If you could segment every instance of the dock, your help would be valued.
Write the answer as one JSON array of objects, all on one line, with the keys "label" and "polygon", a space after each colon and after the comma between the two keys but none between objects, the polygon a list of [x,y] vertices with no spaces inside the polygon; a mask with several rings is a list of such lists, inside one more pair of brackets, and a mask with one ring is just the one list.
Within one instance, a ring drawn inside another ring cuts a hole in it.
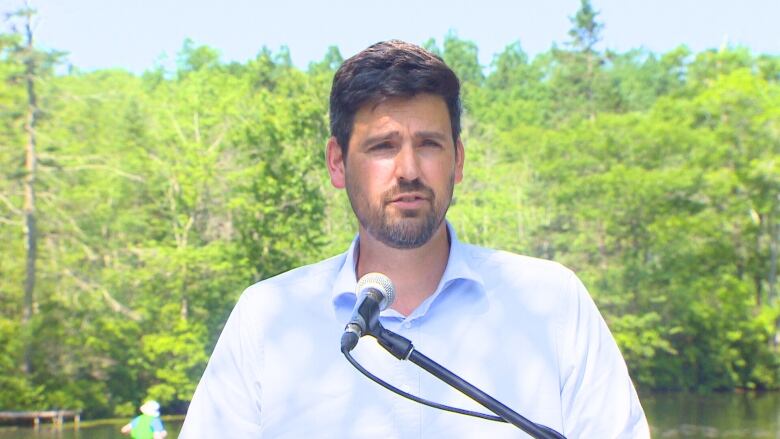
[{"label": "dock", "polygon": [[5,421],[19,421],[28,420],[32,421],[33,425],[36,429],[40,427],[41,420],[51,420],[53,426],[57,429],[62,429],[65,419],[69,418],[73,419],[74,425],[74,429],[78,429],[80,421],[80,411],[72,410],[50,410],[46,411],[0,411],[0,422]]}]

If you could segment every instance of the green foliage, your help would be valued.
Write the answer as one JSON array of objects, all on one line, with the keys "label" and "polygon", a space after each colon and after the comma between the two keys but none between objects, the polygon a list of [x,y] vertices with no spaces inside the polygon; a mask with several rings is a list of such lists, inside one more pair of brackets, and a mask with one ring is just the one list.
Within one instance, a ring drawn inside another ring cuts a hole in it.
[{"label": "green foliage", "polygon": [[484,78],[478,58],[478,49],[475,43],[458,38],[454,32],[450,32],[444,39],[442,57],[447,64],[453,69],[462,82],[472,84],[480,84]]},{"label": "green foliage", "polygon": [[600,33],[604,26],[603,24],[596,21],[598,12],[594,10],[589,0],[581,0],[580,8],[571,20],[574,27],[569,31],[569,35],[572,39],[571,44],[580,50],[585,51],[593,51],[593,47],[601,40]]},{"label": "green foliage", "polygon": [[[182,407],[191,395],[221,329],[240,291],[252,282],[320,257],[324,242],[317,226],[323,219],[325,199],[321,192],[322,172],[315,153],[324,142],[327,128],[324,97],[337,53],[331,53],[326,69],[306,74],[292,68],[288,53],[261,52],[257,59],[239,68],[220,64],[216,50],[187,42],[180,55],[180,71],[138,77],[114,70],[51,76],[41,83],[40,94],[45,115],[38,128],[42,175],[39,220],[43,244],[40,248],[37,311],[26,335],[14,322],[21,311],[24,250],[18,212],[21,207],[21,188],[14,175],[3,175],[0,232],[4,242],[0,268],[0,319],[2,389],[0,407],[14,409],[52,407],[83,408],[87,417],[134,413],[142,399],[153,396],[170,407]],[[0,161],[16,164],[23,144],[20,121],[6,112]],[[0,86],[0,105],[20,109],[25,95],[13,78],[18,68],[9,57],[0,67],[9,79]],[[20,372],[21,356],[26,342],[32,346],[34,368],[27,374]]]},{"label": "green foliage", "polygon": [[[776,273],[777,211],[779,206],[776,165],[779,145],[774,116],[777,105],[777,84],[770,84],[747,69],[737,69],[715,76],[706,88],[696,79],[682,95],[661,97],[644,113],[598,113],[594,120],[569,122],[554,132],[535,134],[538,150],[528,153],[529,169],[537,169],[537,183],[528,185],[537,205],[548,204],[553,214],[537,228],[546,239],[539,255],[558,258],[577,269],[585,279],[615,333],[639,384],[659,388],[716,389],[777,387],[777,351],[773,344],[776,320]],[[758,325],[756,315],[764,315],[769,321]]]},{"label": "green foliage", "polygon": [[[141,337],[142,355],[139,362],[130,364],[140,368],[143,374],[148,376],[147,397],[156,399],[163,404],[169,404],[176,401],[185,401],[189,399],[195,390],[195,386],[203,370],[203,364],[208,360],[208,356],[200,345],[201,341],[207,337],[206,326],[201,322],[192,322],[180,318],[175,324],[160,324],[154,333]],[[175,315],[178,310],[176,303],[166,305],[166,307],[175,309],[161,310],[163,315]]]},{"label": "green foliage", "polygon": [[[36,310],[29,327],[21,327],[25,251],[21,218],[25,96],[14,36],[0,37],[0,349],[0,409],[82,408],[87,416],[131,416],[145,398],[156,398],[172,410],[185,407],[237,295],[250,283],[345,250],[357,227],[344,193],[332,190],[321,158],[328,135],[327,102],[331,78],[343,58],[335,46],[305,71],[293,67],[286,47],[274,53],[265,47],[247,63],[222,63],[217,50],[185,41],[175,73],[157,69],[138,76],[113,70],[55,75],[49,67],[39,83],[39,249]],[[530,58],[516,41],[495,57],[487,74],[478,61],[476,44],[448,34],[440,50],[432,39],[425,43],[457,71],[464,83],[466,168],[448,216],[464,241],[562,261],[579,272],[600,307],[640,387],[674,389],[780,388],[778,261],[780,240],[780,58],[753,54],[741,47],[693,54],[683,46],[662,55],[639,50],[620,53],[596,50],[601,25],[587,0],[572,19],[571,45]],[[31,347],[31,371],[22,370],[24,348]]]},{"label": "green foliage", "polygon": [[207,46],[196,46],[192,40],[188,38],[185,41],[182,49],[179,54],[177,61],[179,73],[185,74],[189,72],[198,71],[204,69],[214,68],[219,66],[219,53],[214,49]]}]

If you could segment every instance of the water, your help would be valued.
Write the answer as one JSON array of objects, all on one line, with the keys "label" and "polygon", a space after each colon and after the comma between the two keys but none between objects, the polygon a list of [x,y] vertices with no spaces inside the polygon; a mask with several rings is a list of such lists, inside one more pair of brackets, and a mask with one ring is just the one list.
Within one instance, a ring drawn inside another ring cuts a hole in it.
[{"label": "water", "polygon": [[[65,424],[64,428],[60,430],[56,430],[42,421],[40,430],[35,430],[27,428],[0,429],[0,439],[24,439],[28,438],[41,439],[129,439],[129,435],[125,435],[120,432],[121,427],[128,421],[108,421],[102,422],[98,425],[91,425],[83,426],[78,430],[74,430],[72,424]],[[181,428],[182,420],[164,420],[164,425],[168,434],[167,439],[176,439]]]},{"label": "water", "polygon": [[753,394],[718,393],[703,395],[683,393],[664,393],[643,395],[641,399],[651,426],[653,438],[763,438],[780,439],[780,392]]},{"label": "water", "polygon": [[[641,398],[655,439],[676,438],[731,438],[736,439],[759,438],[780,439],[780,392],[757,394],[737,394],[731,393],[700,395],[684,393],[667,393],[645,394]],[[19,428],[11,430],[0,429],[0,439],[46,438],[69,439],[111,439],[128,438],[119,432],[123,422],[116,422],[84,427],[77,432],[67,426],[62,431],[56,431],[45,425],[38,431],[28,428]],[[175,439],[181,427],[181,420],[167,420],[164,425],[169,433],[168,438]]]}]

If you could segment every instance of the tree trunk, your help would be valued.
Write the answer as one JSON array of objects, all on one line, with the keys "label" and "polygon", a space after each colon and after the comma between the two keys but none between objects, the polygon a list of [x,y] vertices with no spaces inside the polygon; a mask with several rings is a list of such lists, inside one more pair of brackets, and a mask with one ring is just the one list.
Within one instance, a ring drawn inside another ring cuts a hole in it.
[{"label": "tree trunk", "polygon": [[778,241],[780,241],[780,227],[775,219],[774,215],[770,213],[768,216],[768,223],[767,225],[769,241],[770,260],[769,265],[769,270],[767,278],[768,284],[768,298],[767,303],[772,306],[776,297],[777,292],[776,288],[777,280],[778,248]]},{"label": "tree trunk", "polygon": [[[774,215],[770,214],[768,227],[769,233],[770,263],[768,277],[768,296],[767,305],[771,307],[774,306],[777,300],[777,277],[778,255],[778,241],[780,241],[780,227]],[[780,347],[780,316],[775,321],[775,330],[774,345],[776,352]]]},{"label": "tree trunk", "polygon": [[[25,71],[25,79],[27,91],[28,105],[25,126],[27,136],[25,165],[26,173],[24,180],[24,206],[23,210],[26,254],[24,294],[24,303],[22,319],[22,326],[28,329],[34,308],[34,294],[36,275],[37,243],[38,234],[36,222],[36,201],[35,184],[37,168],[35,125],[38,110],[34,84],[36,66],[33,54],[33,37],[31,25],[31,15],[28,11],[25,27],[26,38]],[[29,341],[24,348],[23,370],[26,374],[30,370],[31,347]]]}]

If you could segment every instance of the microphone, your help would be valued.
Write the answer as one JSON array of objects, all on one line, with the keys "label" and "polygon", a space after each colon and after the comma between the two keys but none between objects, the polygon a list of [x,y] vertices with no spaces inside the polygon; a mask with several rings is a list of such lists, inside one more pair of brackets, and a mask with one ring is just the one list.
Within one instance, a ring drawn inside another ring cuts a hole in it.
[{"label": "microphone", "polygon": [[371,329],[378,318],[379,312],[391,306],[395,298],[395,291],[391,280],[384,274],[373,272],[361,277],[357,284],[356,291],[357,300],[350,320],[346,327],[341,339],[341,351],[345,353],[351,351],[357,345],[358,339]]}]

